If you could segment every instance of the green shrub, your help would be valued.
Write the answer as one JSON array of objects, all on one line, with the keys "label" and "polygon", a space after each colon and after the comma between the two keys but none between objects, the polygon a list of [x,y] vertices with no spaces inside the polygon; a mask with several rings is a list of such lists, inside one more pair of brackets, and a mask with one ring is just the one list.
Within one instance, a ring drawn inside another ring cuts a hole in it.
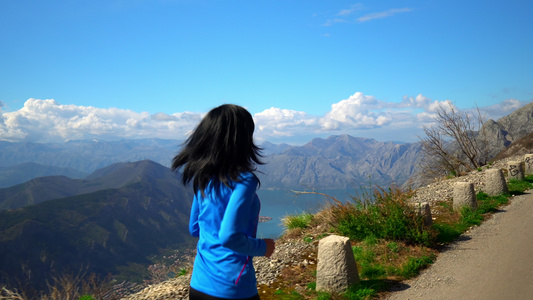
[{"label": "green shrub", "polygon": [[297,228],[304,229],[308,227],[313,219],[314,215],[310,214],[311,213],[304,212],[304,213],[296,215],[289,215],[283,218],[283,220],[282,220],[284,224],[287,229],[293,229]]},{"label": "green shrub", "polygon": [[424,226],[424,222],[423,217],[416,214],[414,208],[408,204],[407,200],[409,195],[397,189],[391,189],[387,190],[379,189],[375,193],[375,202],[372,204],[366,204],[356,203],[352,205],[346,204],[342,208],[338,208],[338,223],[336,227],[339,233],[352,239],[361,241],[370,236],[379,239],[385,239],[395,241],[403,241],[408,243],[432,246],[436,238],[436,233],[431,228]]}]

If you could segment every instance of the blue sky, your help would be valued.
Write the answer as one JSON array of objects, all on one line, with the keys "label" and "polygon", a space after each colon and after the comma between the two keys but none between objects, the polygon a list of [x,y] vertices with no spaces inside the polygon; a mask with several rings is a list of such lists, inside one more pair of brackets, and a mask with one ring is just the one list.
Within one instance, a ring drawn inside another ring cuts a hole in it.
[{"label": "blue sky", "polygon": [[461,109],[468,110],[478,105],[491,118],[496,119],[533,100],[533,2],[529,1],[288,1],[121,0],[65,1],[0,0],[0,140],[17,141],[56,141],[91,138],[116,138],[157,137],[182,139],[207,110],[224,103],[234,103],[247,107],[258,122],[257,139],[278,142],[301,143],[313,138],[345,133],[384,140],[416,141],[421,126],[430,124],[435,105],[448,100]]}]

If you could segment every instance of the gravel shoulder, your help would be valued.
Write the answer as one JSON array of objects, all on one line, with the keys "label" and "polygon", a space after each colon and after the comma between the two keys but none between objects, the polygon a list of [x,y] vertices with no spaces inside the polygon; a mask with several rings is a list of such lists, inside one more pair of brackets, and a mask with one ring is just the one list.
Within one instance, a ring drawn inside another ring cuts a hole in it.
[{"label": "gravel shoulder", "polygon": [[403,283],[399,291],[391,293],[387,299],[394,300],[437,299],[480,299],[489,300],[512,299],[516,300],[533,298],[533,190],[529,190],[526,194],[513,197],[510,204],[504,207],[489,220],[463,234],[459,240],[449,246],[447,250],[440,253],[435,263],[418,277]]}]

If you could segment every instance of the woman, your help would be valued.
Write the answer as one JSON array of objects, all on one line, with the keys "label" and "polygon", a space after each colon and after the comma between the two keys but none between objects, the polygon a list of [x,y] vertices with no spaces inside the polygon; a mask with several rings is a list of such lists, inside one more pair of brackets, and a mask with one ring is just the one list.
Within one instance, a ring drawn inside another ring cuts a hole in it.
[{"label": "woman", "polygon": [[253,256],[271,256],[276,245],[272,239],[256,239],[256,234],[259,216],[260,202],[256,194],[259,182],[257,176],[253,173],[257,164],[261,164],[259,150],[253,141],[254,124],[253,119],[249,112],[240,106],[227,104],[212,109],[202,120],[184,144],[180,153],[173,158],[172,171],[184,167],[182,180],[185,185],[192,181],[195,194],[192,205],[189,226],[190,234],[199,238],[190,287],[189,299],[259,299],[256,283],[255,272],[252,261]]}]

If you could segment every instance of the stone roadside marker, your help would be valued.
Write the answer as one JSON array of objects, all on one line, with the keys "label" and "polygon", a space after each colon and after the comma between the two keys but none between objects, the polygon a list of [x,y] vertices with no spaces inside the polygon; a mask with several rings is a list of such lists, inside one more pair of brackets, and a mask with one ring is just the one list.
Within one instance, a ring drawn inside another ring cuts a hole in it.
[{"label": "stone roadside marker", "polygon": [[501,169],[490,169],[486,171],[486,181],[485,186],[481,190],[490,196],[497,196],[509,192],[507,184],[505,178]]},{"label": "stone roadside marker", "polygon": [[466,206],[476,210],[477,206],[477,202],[473,183],[465,182],[456,182],[454,186],[453,195],[453,209],[458,210]]},{"label": "stone roadside marker", "polygon": [[525,162],[525,175],[532,175],[533,173],[533,154],[525,154],[524,158]]},{"label": "stone roadside marker", "polygon": [[346,291],[348,287],[359,282],[359,275],[357,270],[357,266],[349,240],[349,238],[335,235],[332,235],[320,240],[318,248],[318,257],[316,283],[316,290],[321,291],[337,293],[341,293]]},{"label": "stone roadside marker", "polygon": [[433,223],[433,222],[430,205],[428,202],[424,202],[420,203],[415,203],[414,206],[416,214],[422,216],[424,220],[424,225],[430,227]]},{"label": "stone roadside marker", "polygon": [[508,178],[510,179],[523,180],[525,179],[524,172],[521,161],[509,161],[508,164]]}]

